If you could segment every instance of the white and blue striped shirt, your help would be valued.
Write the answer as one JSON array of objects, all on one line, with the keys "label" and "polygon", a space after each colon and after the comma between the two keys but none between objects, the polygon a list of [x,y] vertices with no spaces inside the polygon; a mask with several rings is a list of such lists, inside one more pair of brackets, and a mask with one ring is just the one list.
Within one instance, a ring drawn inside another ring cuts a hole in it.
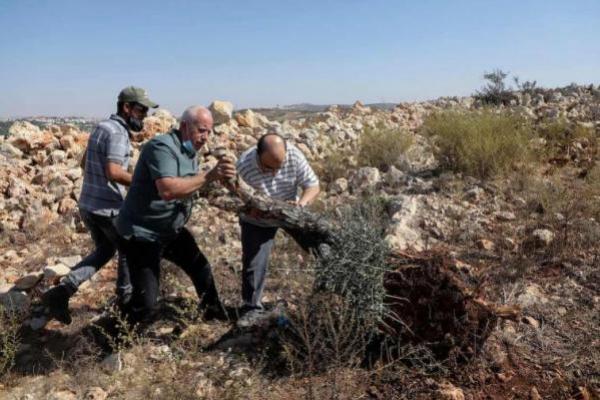
[{"label": "white and blue striped shirt", "polygon": [[317,177],[300,150],[295,146],[288,142],[285,160],[281,168],[274,174],[267,172],[263,172],[259,165],[258,156],[256,146],[254,146],[243,153],[240,157],[237,163],[237,170],[242,179],[248,184],[256,190],[272,198],[285,201],[298,199],[298,190],[316,186],[320,183]]}]

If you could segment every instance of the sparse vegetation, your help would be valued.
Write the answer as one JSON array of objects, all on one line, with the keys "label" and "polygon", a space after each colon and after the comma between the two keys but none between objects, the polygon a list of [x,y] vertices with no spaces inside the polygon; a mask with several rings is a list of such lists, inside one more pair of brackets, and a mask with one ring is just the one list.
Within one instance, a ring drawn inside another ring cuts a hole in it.
[{"label": "sparse vegetation", "polygon": [[381,199],[371,198],[337,211],[342,236],[337,247],[315,261],[315,279],[312,294],[295,307],[297,311],[291,314],[291,324],[283,337],[283,348],[285,357],[292,372],[311,375],[322,372],[327,369],[335,369],[356,366],[365,359],[367,345],[377,332],[386,311],[384,300],[386,295],[383,285],[383,275],[388,269],[386,259],[389,253],[389,247],[383,239],[384,227],[384,205]]},{"label": "sparse vegetation", "polygon": [[0,379],[6,373],[10,371],[14,364],[17,352],[20,342],[19,334],[18,333],[21,321],[22,318],[16,313],[6,309],[0,305]]},{"label": "sparse vegetation", "polygon": [[313,167],[317,176],[324,182],[331,183],[339,178],[348,176],[347,175],[348,170],[356,166],[356,148],[349,143],[346,147],[339,148],[335,148],[331,146],[327,148],[322,159],[314,163]]},{"label": "sparse vegetation", "polygon": [[391,166],[397,166],[402,156],[410,147],[413,143],[413,139],[407,131],[395,128],[389,128],[382,125],[375,127],[365,128],[358,142],[349,142],[343,147],[329,147],[322,158],[314,166],[315,171],[322,181],[330,183],[339,178],[348,176],[348,171],[353,168],[366,166],[375,167],[383,171],[387,170]]},{"label": "sparse vegetation", "polygon": [[587,251],[595,246],[600,237],[600,229],[596,222],[600,217],[600,167],[596,166],[589,171],[585,179],[578,179],[566,182],[557,176],[544,180],[532,180],[528,185],[524,193],[528,204],[528,211],[535,213],[538,217],[533,227],[547,227],[557,234],[552,246],[547,250],[557,256],[566,256],[570,257],[582,251]]},{"label": "sparse vegetation", "polygon": [[476,93],[474,97],[486,105],[508,105],[515,98],[509,87],[506,85],[505,80],[508,76],[508,72],[505,72],[499,69],[493,71],[488,73],[484,73],[483,77],[487,82],[485,86],[481,90]]},{"label": "sparse vegetation", "polygon": [[526,93],[530,95],[536,94],[540,89],[537,85],[537,81],[520,81],[519,77],[515,76],[513,79],[518,90],[522,92],[522,93]]},{"label": "sparse vegetation", "polygon": [[391,166],[396,166],[401,155],[405,153],[412,144],[413,140],[408,132],[395,128],[387,128],[382,125],[372,128],[366,128],[361,136],[358,155],[358,162],[360,166],[369,166],[378,168],[383,171],[387,170]]},{"label": "sparse vegetation", "polygon": [[513,113],[498,113],[491,110],[485,110],[476,112],[441,112],[430,115],[424,122],[422,129],[423,134],[432,138],[437,148],[437,156],[443,168],[482,178],[487,178],[506,171],[517,163],[521,163],[527,160],[530,154],[528,143],[531,137],[531,125],[525,118]]},{"label": "sparse vegetation", "polygon": [[383,200],[377,197],[372,197],[363,202],[351,205],[344,209],[338,211],[341,227],[340,232],[341,236],[335,250],[323,257],[317,258],[315,266],[315,292],[333,293],[341,296],[352,305],[356,312],[356,317],[367,322],[369,326],[374,326],[379,322],[385,311],[384,301],[385,291],[383,284],[383,275],[389,269],[386,260],[390,250],[388,245],[384,238],[385,226],[385,206]]},{"label": "sparse vegetation", "polygon": [[[231,321],[203,321],[196,308],[198,301],[188,276],[165,262],[161,268],[161,296],[159,318],[148,326],[130,327],[113,311],[99,317],[114,295],[115,261],[108,264],[72,300],[74,323],[67,327],[51,322],[43,332],[17,331],[20,320],[0,320],[0,375],[0,398],[42,398],[58,391],[69,397],[88,398],[90,388],[100,388],[108,398],[206,399],[340,399],[355,398],[406,399],[443,397],[441,390],[454,385],[456,398],[527,397],[534,385],[543,398],[584,398],[582,392],[598,387],[598,288],[600,265],[600,167],[598,163],[598,127],[593,123],[599,90],[573,86],[561,89],[545,89],[517,79],[511,85],[532,96],[532,105],[520,104],[531,118],[508,112],[508,107],[478,109],[482,103],[460,98],[398,106],[391,114],[374,110],[364,114],[346,107],[311,120],[311,114],[283,125],[291,138],[307,146],[312,165],[324,184],[353,176],[361,166],[372,166],[383,172],[401,158],[401,177],[392,183],[396,170],[384,175],[382,184],[369,191],[350,178],[352,187],[323,193],[311,210],[323,214],[341,230],[340,246],[330,256],[315,260],[280,229],[271,256],[264,302],[277,310],[264,325],[245,329],[234,327],[235,309]],[[76,167],[75,163],[42,164],[55,145],[12,160],[1,188],[6,198],[3,221],[14,221],[18,229],[3,225],[0,283],[13,283],[22,273],[38,271],[59,257],[91,251],[92,241],[71,214],[54,214],[50,224],[38,203],[48,212],[57,210],[57,202],[42,195],[46,187],[29,182],[40,173],[63,173]],[[240,247],[238,217],[203,198],[189,223],[197,242],[212,264],[221,297],[229,309],[239,305]],[[511,319],[470,318],[474,309],[461,306],[475,299],[523,310]],[[27,186],[26,196],[6,197],[11,181],[18,178]],[[510,90],[501,73],[490,81],[490,91],[501,94]],[[236,139],[229,142],[231,149],[242,150],[237,139],[250,132],[232,127]],[[27,293],[33,302],[50,281],[44,280]],[[414,237],[410,242],[389,241],[402,249],[388,250],[384,234],[392,239]],[[545,230],[550,240],[538,240],[537,230]],[[465,292],[452,283],[465,280]],[[436,147],[438,163],[433,162],[431,149]],[[430,273],[441,268],[453,274]],[[412,131],[426,118],[421,131]],[[403,125],[406,131],[385,127]],[[418,133],[428,134],[430,144]]]}]

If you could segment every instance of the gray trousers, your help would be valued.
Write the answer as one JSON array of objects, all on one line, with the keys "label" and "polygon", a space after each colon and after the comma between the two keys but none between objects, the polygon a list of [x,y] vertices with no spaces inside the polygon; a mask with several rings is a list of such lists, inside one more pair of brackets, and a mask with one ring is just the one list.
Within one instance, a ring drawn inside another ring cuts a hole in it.
[{"label": "gray trousers", "polygon": [[[70,294],[72,295],[77,291],[79,286],[89,279],[101,268],[110,261],[117,251],[118,234],[113,223],[114,217],[102,216],[80,209],[80,214],[84,223],[88,229],[95,244],[95,250],[74,267],[68,275],[63,278],[61,285],[65,286]],[[127,302],[132,292],[129,270],[125,256],[119,251],[118,258],[117,293],[121,302]]]},{"label": "gray trousers", "polygon": [[[242,299],[245,307],[256,308],[262,308],[261,298],[264,289],[269,257],[274,243],[274,238],[279,228],[275,227],[262,227],[240,220],[242,249]],[[311,250],[311,245],[305,241],[298,232],[286,228],[282,228],[306,251]]]}]

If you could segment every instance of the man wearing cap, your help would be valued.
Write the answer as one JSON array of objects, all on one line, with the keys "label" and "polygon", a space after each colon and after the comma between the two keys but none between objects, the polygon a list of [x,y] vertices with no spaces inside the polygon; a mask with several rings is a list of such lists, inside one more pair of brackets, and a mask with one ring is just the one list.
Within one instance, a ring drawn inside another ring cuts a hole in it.
[{"label": "man wearing cap", "polygon": [[228,179],[235,176],[235,167],[232,161],[226,158],[221,159],[215,167],[207,172],[199,172],[198,159],[196,153],[206,142],[213,127],[213,119],[209,110],[200,106],[192,106],[185,110],[181,118],[179,128],[153,138],[144,145],[134,171],[131,187],[122,206],[116,222],[117,231],[122,238],[120,250],[124,252],[128,262],[133,290],[131,300],[125,309],[131,323],[151,321],[156,311],[159,291],[160,273],[160,260],[165,258],[181,268],[190,277],[200,300],[199,307],[205,318],[217,318],[225,316],[215,285],[210,264],[199,248],[193,236],[184,226],[190,218],[193,204],[193,194],[210,181]]},{"label": "man wearing cap", "polygon": [[[130,139],[131,132],[140,132],[143,127],[143,120],[146,116],[149,108],[158,108],[157,104],[150,100],[145,90],[138,87],[131,86],[122,90],[118,97],[117,112],[98,124],[90,136],[82,165],[85,165],[83,183],[79,200],[79,207],[81,218],[88,229],[95,244],[95,250],[74,267],[71,271],[59,284],[45,292],[42,296],[43,311],[46,316],[67,324],[72,321],[68,307],[69,299],[83,282],[89,279],[114,256],[117,250],[118,235],[113,224],[125,197],[125,187],[131,184],[132,176],[128,171],[131,150]],[[125,304],[132,293],[126,257],[119,251],[118,262],[117,293],[120,303]]]}]

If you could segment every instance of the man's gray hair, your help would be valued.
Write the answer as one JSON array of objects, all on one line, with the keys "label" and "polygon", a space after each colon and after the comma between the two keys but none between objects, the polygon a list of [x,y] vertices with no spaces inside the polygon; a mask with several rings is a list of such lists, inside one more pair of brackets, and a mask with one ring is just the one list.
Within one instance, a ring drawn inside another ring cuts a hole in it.
[{"label": "man's gray hair", "polygon": [[206,107],[198,105],[194,105],[187,108],[183,113],[181,117],[180,122],[184,122],[188,123],[196,121],[200,113],[205,113],[209,115],[211,115],[211,113]]}]

